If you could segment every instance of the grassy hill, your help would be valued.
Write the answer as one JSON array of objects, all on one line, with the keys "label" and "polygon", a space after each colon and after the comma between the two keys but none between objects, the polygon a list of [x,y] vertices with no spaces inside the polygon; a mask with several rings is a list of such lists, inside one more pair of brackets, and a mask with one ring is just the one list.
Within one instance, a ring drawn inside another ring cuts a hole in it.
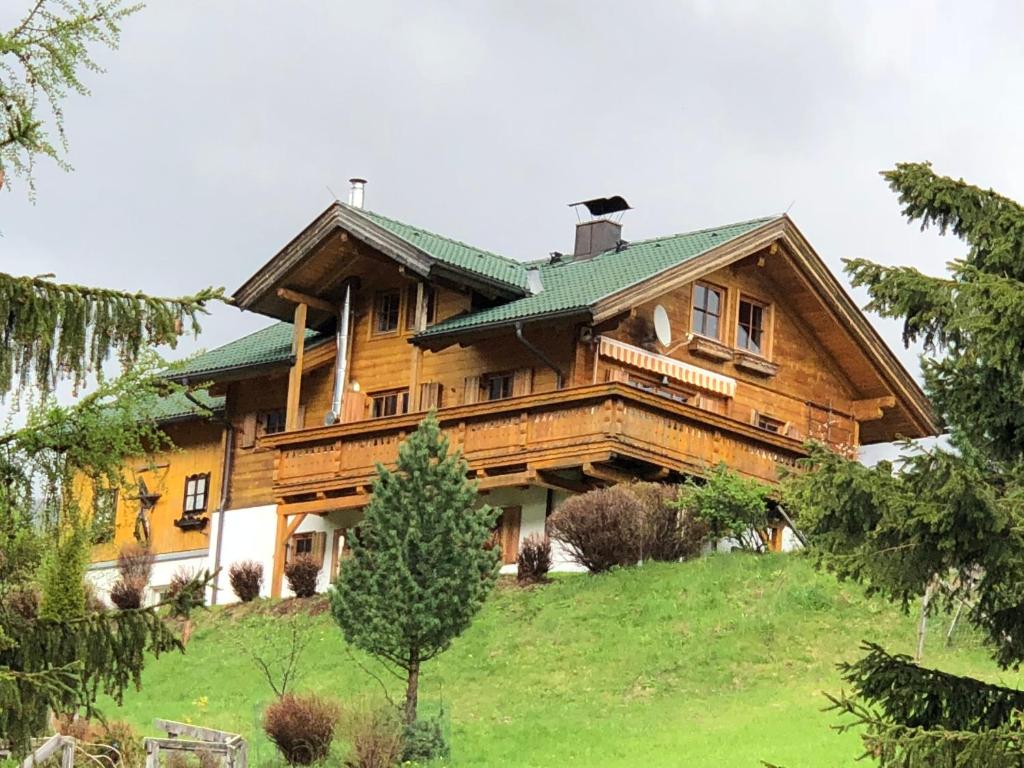
[{"label": "grassy hill", "polygon": [[[762,759],[792,768],[851,765],[859,750],[857,737],[832,733],[833,714],[823,712],[822,690],[838,690],[835,662],[856,657],[860,639],[876,640],[894,651],[911,652],[915,623],[885,602],[865,599],[861,589],[815,572],[802,557],[789,555],[759,556],[716,556],[684,564],[656,564],[600,576],[566,575],[539,589],[522,590],[506,584],[497,590],[470,630],[447,653],[426,668],[420,691],[429,706],[442,698],[450,714],[454,766],[759,766]],[[129,720],[149,734],[153,717],[184,720],[242,733],[253,739],[253,764],[273,763],[274,751],[259,732],[259,716],[272,693],[237,644],[284,634],[280,615],[288,604],[219,608],[200,616],[186,655],[164,657],[147,667],[141,692],[128,694],[122,709],[105,704],[107,716]],[[328,612],[315,617],[316,634],[305,656],[299,690],[315,690],[343,701],[362,695],[381,697],[379,685],[358,666],[367,657],[349,654]],[[944,625],[935,624],[925,662],[1016,686],[1020,676],[999,671],[969,634],[960,633],[956,649],[943,648]]]}]

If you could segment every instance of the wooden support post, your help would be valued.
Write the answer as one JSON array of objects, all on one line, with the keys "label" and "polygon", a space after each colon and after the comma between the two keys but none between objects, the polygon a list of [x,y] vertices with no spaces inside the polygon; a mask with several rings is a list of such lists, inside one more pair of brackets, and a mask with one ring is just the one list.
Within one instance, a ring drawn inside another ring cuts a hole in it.
[{"label": "wooden support post", "polygon": [[[409,394],[409,411],[415,413],[420,411],[421,407],[420,376],[423,351],[419,345],[412,343]],[[421,281],[417,282],[416,297],[414,312],[414,332],[418,333],[426,328],[425,284]]]},{"label": "wooden support post", "polygon": [[289,514],[278,512],[278,516],[271,586],[271,596],[278,599],[281,595],[286,555],[286,546],[289,539],[306,517],[306,513],[301,513],[295,516],[293,520],[289,522]]},{"label": "wooden support post", "polygon": [[307,311],[307,306],[304,302],[296,305],[294,316],[294,325],[293,348],[294,362],[290,372],[288,387],[286,411],[286,431],[292,431],[303,427],[299,422],[301,386]]}]

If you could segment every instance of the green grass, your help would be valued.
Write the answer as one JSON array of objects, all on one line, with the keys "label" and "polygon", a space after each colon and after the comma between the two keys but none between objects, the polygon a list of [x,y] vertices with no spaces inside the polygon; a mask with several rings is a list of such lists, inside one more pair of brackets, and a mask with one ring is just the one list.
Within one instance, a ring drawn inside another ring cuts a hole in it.
[{"label": "green grass", "polygon": [[[861,639],[878,641],[891,651],[911,652],[915,622],[884,601],[866,599],[861,589],[815,572],[801,556],[714,556],[685,564],[656,564],[599,576],[560,576],[551,584],[531,590],[500,586],[470,629],[424,671],[421,694],[428,708],[442,699],[450,714],[454,766],[759,766],[762,759],[791,768],[851,765],[859,752],[855,734],[836,735],[821,692],[840,689],[835,663],[857,657]],[[259,715],[271,691],[236,644],[261,637],[284,639],[282,621],[266,603],[254,610],[247,606],[213,610],[199,618],[186,655],[163,657],[145,669],[142,692],[128,694],[121,710],[106,702],[106,715],[131,721],[148,734],[154,717],[183,720],[241,733],[251,738],[254,764],[273,762],[273,751],[259,731]],[[315,617],[315,636],[305,656],[299,689],[316,691],[344,701],[361,696],[381,696],[380,687],[349,655],[329,613]],[[960,633],[955,649],[944,648],[945,622],[934,623],[925,663],[1011,685],[1019,683],[1018,674],[1000,672],[970,633]],[[398,696],[402,686],[394,680],[392,694]]]}]

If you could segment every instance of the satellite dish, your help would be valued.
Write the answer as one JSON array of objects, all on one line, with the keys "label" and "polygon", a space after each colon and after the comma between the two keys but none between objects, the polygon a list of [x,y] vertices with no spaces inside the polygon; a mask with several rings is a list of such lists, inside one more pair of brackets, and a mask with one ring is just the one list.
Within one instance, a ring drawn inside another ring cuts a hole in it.
[{"label": "satellite dish", "polygon": [[661,304],[655,306],[653,313],[653,322],[656,337],[660,344],[667,347],[671,344],[671,324],[667,312]]}]

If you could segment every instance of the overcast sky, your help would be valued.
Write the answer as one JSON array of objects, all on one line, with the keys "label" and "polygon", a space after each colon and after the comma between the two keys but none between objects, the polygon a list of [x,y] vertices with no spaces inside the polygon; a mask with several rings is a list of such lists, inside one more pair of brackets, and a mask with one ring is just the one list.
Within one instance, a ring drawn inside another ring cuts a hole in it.
[{"label": "overcast sky", "polygon": [[[625,239],[639,239],[786,211],[837,273],[842,258],[859,256],[939,272],[964,246],[907,224],[877,172],[899,161],[931,160],[937,169],[1024,199],[1022,11],[1017,3],[845,2],[463,2],[155,0],[125,23],[121,50],[98,55],[108,73],[85,77],[93,93],[65,104],[72,173],[44,161],[37,170],[37,202],[28,201],[24,184],[0,196],[0,270],[16,273],[56,273],[60,280],[175,295],[213,284],[234,290],[332,200],[328,186],[344,199],[349,176],[368,178],[366,207],[523,260],[571,248],[575,215],[565,204],[592,196],[623,194],[636,209],[625,216]],[[181,350],[216,346],[270,321],[220,306],[206,322],[204,335]],[[875,322],[915,373],[914,354],[901,350],[898,324]],[[28,0],[3,0],[0,20],[9,21]]]}]

